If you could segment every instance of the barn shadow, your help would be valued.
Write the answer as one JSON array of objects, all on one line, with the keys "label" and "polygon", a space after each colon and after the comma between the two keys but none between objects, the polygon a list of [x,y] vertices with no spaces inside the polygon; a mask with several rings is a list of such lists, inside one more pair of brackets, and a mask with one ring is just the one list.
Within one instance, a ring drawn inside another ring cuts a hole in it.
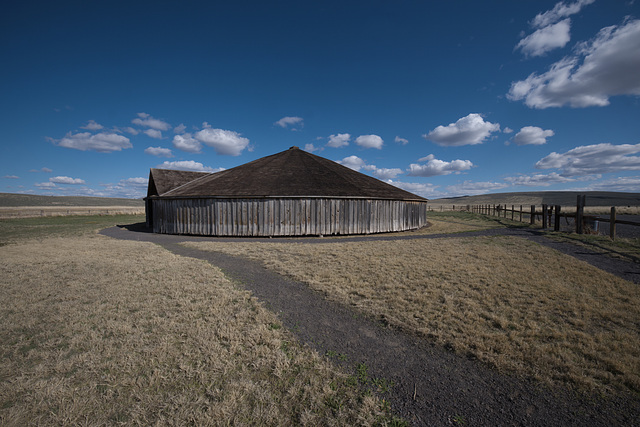
[{"label": "barn shadow", "polygon": [[118,224],[117,227],[125,229],[132,232],[145,233],[152,233],[152,228],[148,227],[147,228],[146,222],[138,222],[140,223],[126,224],[122,225]]}]

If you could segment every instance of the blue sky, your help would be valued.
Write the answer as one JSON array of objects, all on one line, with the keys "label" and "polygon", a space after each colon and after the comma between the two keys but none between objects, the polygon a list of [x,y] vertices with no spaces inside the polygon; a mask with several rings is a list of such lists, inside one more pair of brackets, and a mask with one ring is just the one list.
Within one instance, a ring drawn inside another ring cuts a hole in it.
[{"label": "blue sky", "polygon": [[566,190],[640,191],[640,2],[631,0],[508,1],[272,2],[242,1],[230,2],[95,1],[9,2],[0,16],[0,108],[0,192],[118,197],[144,197],[150,167],[218,171],[297,146],[428,198],[517,191]]}]

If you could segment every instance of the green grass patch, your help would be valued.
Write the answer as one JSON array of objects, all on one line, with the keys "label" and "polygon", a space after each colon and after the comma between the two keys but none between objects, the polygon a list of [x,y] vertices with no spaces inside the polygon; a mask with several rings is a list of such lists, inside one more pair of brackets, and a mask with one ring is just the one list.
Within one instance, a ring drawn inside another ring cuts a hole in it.
[{"label": "green grass patch", "polygon": [[80,236],[101,229],[121,224],[132,224],[142,222],[146,219],[144,215],[89,215],[85,216],[64,216],[25,218],[5,219],[0,219],[0,246],[24,240],[37,239],[41,239],[51,237],[63,237]]},{"label": "green grass patch", "polygon": [[595,235],[568,233],[548,232],[547,237],[556,241],[573,243],[597,252],[605,254],[613,257],[620,258],[629,259],[636,262],[640,262],[640,239],[617,238],[614,240],[607,236],[601,235]]}]

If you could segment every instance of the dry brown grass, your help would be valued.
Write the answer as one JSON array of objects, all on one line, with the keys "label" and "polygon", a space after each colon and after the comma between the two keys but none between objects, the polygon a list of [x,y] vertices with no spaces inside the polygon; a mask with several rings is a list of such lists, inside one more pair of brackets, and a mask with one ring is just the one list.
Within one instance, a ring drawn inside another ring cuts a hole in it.
[{"label": "dry brown grass", "polygon": [[63,207],[41,206],[23,206],[21,207],[0,207],[0,218],[4,219],[13,218],[48,217],[53,216],[88,215],[138,215],[146,213],[144,207],[116,206],[77,206]]},{"label": "dry brown grass", "polygon": [[189,243],[204,250],[221,251],[262,261],[269,268],[308,283],[331,299],[358,307],[362,311],[386,320],[392,324],[427,337],[460,353],[475,357],[503,371],[532,377],[551,385],[569,386],[581,391],[593,390],[601,392],[640,390],[640,287],[577,260],[531,242],[513,237],[453,237],[446,239],[400,241],[334,242],[328,244],[224,243]]},{"label": "dry brown grass", "polygon": [[412,232],[405,232],[405,234],[412,233],[423,235],[434,234],[457,233],[467,232],[495,228],[501,228],[505,226],[498,222],[476,215],[465,213],[460,213],[454,214],[450,212],[446,214],[429,214],[429,226]]},{"label": "dry brown grass", "polygon": [[46,425],[164,424],[305,425],[369,424],[387,419],[380,409],[380,402],[350,385],[348,378],[311,350],[296,343],[289,332],[281,328],[277,317],[266,309],[248,292],[235,288],[219,270],[202,261],[179,257],[153,244],[118,241],[97,235],[33,240],[0,247],[0,425]]}]

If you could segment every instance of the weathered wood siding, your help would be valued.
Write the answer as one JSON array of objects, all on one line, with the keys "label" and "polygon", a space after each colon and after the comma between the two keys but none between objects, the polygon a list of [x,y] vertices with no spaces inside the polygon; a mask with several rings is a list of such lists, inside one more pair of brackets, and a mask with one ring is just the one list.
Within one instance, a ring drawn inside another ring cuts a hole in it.
[{"label": "weathered wood siding", "polygon": [[288,236],[366,234],[402,231],[420,228],[426,225],[427,202],[416,201],[354,199],[304,198],[218,199],[214,198],[192,199],[159,199],[149,199],[151,204],[153,231],[157,233],[220,236]]}]

